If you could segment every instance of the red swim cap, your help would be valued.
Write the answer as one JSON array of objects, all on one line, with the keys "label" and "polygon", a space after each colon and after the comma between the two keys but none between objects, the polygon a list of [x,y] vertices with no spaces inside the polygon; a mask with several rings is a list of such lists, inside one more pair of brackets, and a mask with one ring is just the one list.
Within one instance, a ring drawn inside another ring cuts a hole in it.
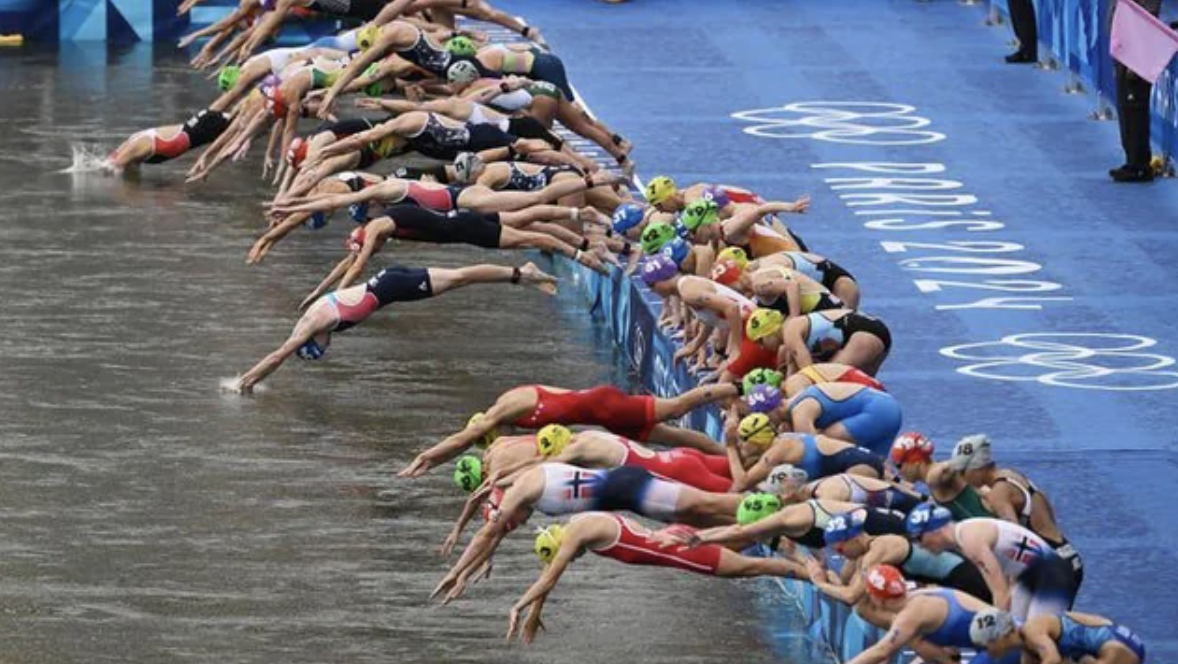
[{"label": "red swim cap", "polygon": [[366,234],[365,227],[361,226],[354,229],[345,240],[345,248],[350,252],[359,252],[362,248],[366,240]]},{"label": "red swim cap", "polygon": [[280,86],[267,86],[263,88],[263,95],[266,100],[266,109],[272,114],[275,119],[282,119],[286,116],[287,110],[287,106],[284,100]]},{"label": "red swim cap", "polygon": [[743,271],[735,261],[728,260],[719,262],[713,266],[710,275],[711,279],[723,285],[730,285],[737,282],[743,273]]},{"label": "red swim cap", "polygon": [[301,138],[296,136],[292,141],[286,156],[288,164],[297,168],[306,159],[309,147],[308,142]]},{"label": "red swim cap", "polygon": [[872,566],[866,573],[865,583],[868,594],[878,599],[896,599],[904,597],[907,589],[903,575],[895,566],[884,564]]},{"label": "red swim cap", "polygon": [[897,464],[910,463],[920,461],[931,461],[935,448],[932,441],[919,432],[906,432],[899,435],[894,441],[890,454],[892,461]]}]

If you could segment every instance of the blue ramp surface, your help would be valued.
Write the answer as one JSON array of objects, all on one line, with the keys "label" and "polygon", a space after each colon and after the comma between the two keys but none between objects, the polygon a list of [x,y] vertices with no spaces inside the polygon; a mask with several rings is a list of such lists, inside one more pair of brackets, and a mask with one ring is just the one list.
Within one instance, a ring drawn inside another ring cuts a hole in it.
[{"label": "blue ramp surface", "polygon": [[1168,287],[1178,276],[1178,190],[1172,180],[1145,185],[1114,185],[1104,172],[1122,161],[1115,124],[1089,121],[1093,97],[1063,95],[1065,75],[1003,64],[1010,29],[983,27],[983,11],[948,2],[688,2],[641,0],[621,5],[530,0],[511,4],[557,44],[575,85],[599,117],[635,143],[640,176],[668,174],[681,183],[700,181],[745,185],[768,198],[790,200],[805,192],[815,199],[810,213],[790,220],[812,249],[835,259],[857,275],[864,292],[863,308],[888,322],[896,342],[881,376],[905,408],[905,426],[933,436],[943,454],[962,435],[985,431],[994,441],[997,460],[1026,471],[1055,501],[1063,527],[1087,561],[1087,575],[1077,608],[1112,616],[1144,635],[1153,661],[1178,661],[1178,601],[1166,589],[1178,582],[1174,564],[1178,519],[1172,506],[1178,486],[1178,382],[1175,297]]}]

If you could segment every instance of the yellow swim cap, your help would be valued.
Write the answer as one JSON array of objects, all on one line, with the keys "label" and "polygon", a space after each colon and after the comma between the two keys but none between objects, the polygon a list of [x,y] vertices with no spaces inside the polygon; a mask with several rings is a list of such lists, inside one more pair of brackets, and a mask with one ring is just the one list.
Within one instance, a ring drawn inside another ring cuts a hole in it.
[{"label": "yellow swim cap", "polygon": [[754,413],[743,418],[739,424],[738,430],[740,438],[743,442],[747,442],[762,446],[768,446],[775,437],[776,433],[768,416],[763,413]]},{"label": "yellow swim cap", "polygon": [[759,308],[754,311],[750,317],[746,325],[746,334],[749,339],[755,341],[770,335],[776,332],[782,328],[784,321],[784,317],[780,312],[770,309]]},{"label": "yellow swim cap", "polygon": [[716,258],[716,262],[732,261],[742,270],[746,268],[749,262],[748,256],[744,249],[734,246],[732,247],[727,247],[717,254]]},{"label": "yellow swim cap", "polygon": [[[495,427],[476,440],[476,444],[482,447],[487,447],[494,443],[501,434],[497,427]],[[482,412],[475,412],[468,421],[467,427],[473,425],[486,414]]]},{"label": "yellow swim cap", "polygon": [[550,424],[541,429],[537,434],[536,443],[541,456],[548,457],[559,455],[572,439],[572,432],[566,427],[556,424]]},{"label": "yellow swim cap", "polygon": [[375,25],[368,25],[358,30],[357,35],[357,43],[361,52],[366,51],[373,46],[380,36],[380,27]]},{"label": "yellow swim cap", "polygon": [[644,192],[646,198],[649,203],[653,205],[658,205],[667,200],[677,192],[676,186],[673,180],[666,176],[658,176],[649,181],[646,186]]},{"label": "yellow swim cap", "polygon": [[544,566],[550,564],[555,557],[560,548],[563,537],[564,527],[558,524],[555,524],[539,531],[534,542],[534,552]]}]

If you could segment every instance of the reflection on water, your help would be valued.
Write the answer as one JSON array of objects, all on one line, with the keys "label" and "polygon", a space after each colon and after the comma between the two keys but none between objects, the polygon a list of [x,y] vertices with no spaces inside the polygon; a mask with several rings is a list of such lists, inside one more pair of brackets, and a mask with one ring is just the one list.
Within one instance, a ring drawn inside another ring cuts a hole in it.
[{"label": "reflection on water", "polygon": [[[503,645],[508,607],[539,572],[523,532],[506,545],[492,579],[455,606],[435,610],[424,599],[446,566],[434,554],[462,500],[445,472],[408,484],[391,472],[513,385],[536,381],[573,387],[624,380],[602,335],[570,294],[550,300],[529,289],[478,287],[384,312],[367,325],[338,338],[325,362],[291,362],[253,399],[219,393],[219,380],[239,373],[280,342],[295,319],[295,305],[337,258],[350,222],[335,221],[324,231],[295,233],[259,269],[245,266],[244,255],[260,226],[258,159],[217,174],[203,187],[185,187],[181,176],[192,157],[124,181],[91,173],[64,174],[76,142],[101,155],[136,129],[180,121],[213,95],[212,86],[161,47],[128,51],[70,47],[62,54],[30,50],[1,55],[0,216],[0,535],[0,659],[6,662],[83,661],[156,662],[625,661],[640,652],[644,661],[776,661],[767,633],[789,628],[787,607],[752,591],[758,585],[719,582],[666,571],[630,568],[590,556],[578,562],[553,596],[539,649]],[[402,244],[376,261],[451,266],[482,260],[522,262],[523,256]]]}]

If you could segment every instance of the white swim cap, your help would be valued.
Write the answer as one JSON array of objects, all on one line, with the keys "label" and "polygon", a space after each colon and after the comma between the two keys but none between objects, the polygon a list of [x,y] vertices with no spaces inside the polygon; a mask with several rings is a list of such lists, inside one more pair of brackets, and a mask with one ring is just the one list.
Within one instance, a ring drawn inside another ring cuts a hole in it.
[{"label": "white swim cap", "polygon": [[791,493],[807,482],[809,478],[806,471],[791,464],[780,464],[772,469],[764,481],[757,486],[764,491],[779,494]]},{"label": "white swim cap", "polygon": [[949,463],[952,468],[959,471],[980,469],[994,464],[991,449],[991,442],[985,434],[975,434],[961,439],[955,446]]},{"label": "white swim cap", "polygon": [[983,647],[1001,638],[1016,628],[1010,613],[991,608],[980,611],[976,614],[970,623],[969,634],[971,641],[978,647]]},{"label": "white swim cap", "polygon": [[466,85],[476,80],[481,76],[478,68],[472,61],[463,59],[454,61],[447,69],[447,80],[453,84]]}]

